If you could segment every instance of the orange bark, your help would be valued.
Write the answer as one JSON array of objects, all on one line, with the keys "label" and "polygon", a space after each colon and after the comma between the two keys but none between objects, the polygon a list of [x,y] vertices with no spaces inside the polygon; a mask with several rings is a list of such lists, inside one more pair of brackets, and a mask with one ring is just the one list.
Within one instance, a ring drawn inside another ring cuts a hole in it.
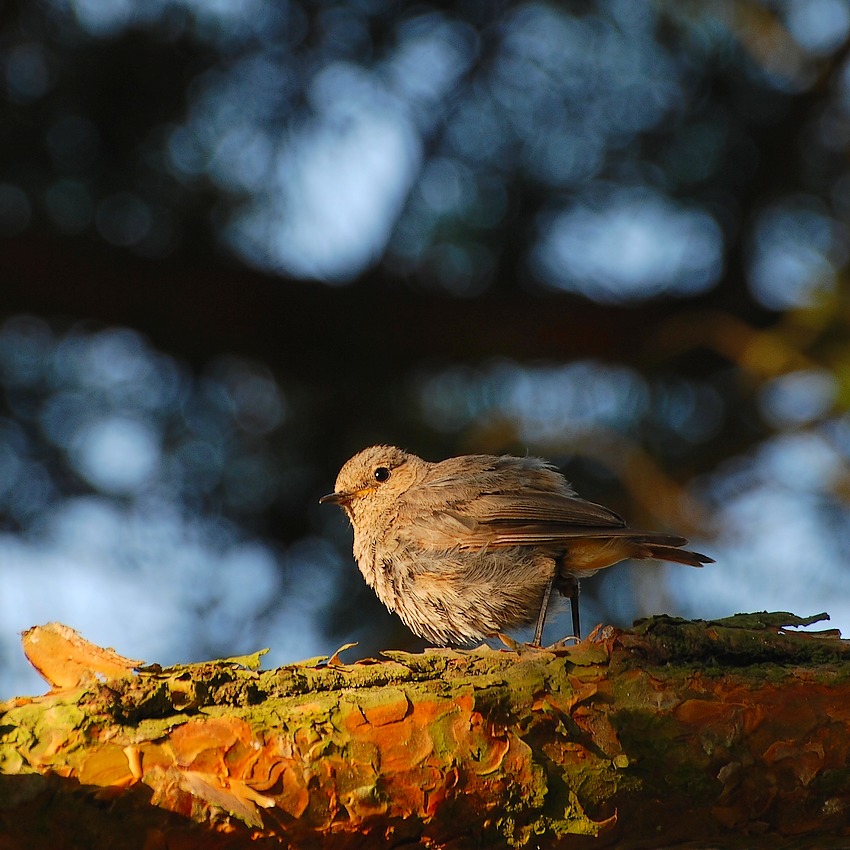
[{"label": "orange bark", "polygon": [[[336,656],[265,672],[249,670],[252,658],[132,672],[133,662],[93,647],[89,679],[38,698],[10,700],[0,718],[0,849],[108,846],[112,848],[383,847],[410,842],[429,847],[518,846],[579,848],[689,846],[850,846],[850,647],[832,634],[804,635],[781,629],[791,615],[744,615],[717,624],[654,618],[629,631],[606,628],[575,648],[550,650],[396,653],[347,665]],[[73,644],[75,659],[86,658],[86,642],[62,634]],[[51,677],[51,651],[39,655],[39,668]],[[111,677],[98,682],[98,664],[104,657]]]}]

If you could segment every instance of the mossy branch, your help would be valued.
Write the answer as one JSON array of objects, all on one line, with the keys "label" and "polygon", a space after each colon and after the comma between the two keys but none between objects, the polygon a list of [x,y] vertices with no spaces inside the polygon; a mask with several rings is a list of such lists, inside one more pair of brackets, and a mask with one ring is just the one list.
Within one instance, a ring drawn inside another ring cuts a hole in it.
[{"label": "mossy branch", "polygon": [[429,847],[502,846],[628,848],[669,846],[762,847],[847,846],[850,836],[850,645],[833,632],[801,633],[786,628],[809,622],[788,614],[758,614],[711,622],[655,617],[626,630],[603,628],[578,646],[553,650],[387,652],[382,659],[345,664],[338,654],[261,673],[258,656],[170,668],[146,667],[86,643],[69,629],[54,624],[26,634],[27,654],[55,687],[46,697],[14,699],[0,707],[0,845],[5,848],[302,847],[385,847],[411,843]]}]

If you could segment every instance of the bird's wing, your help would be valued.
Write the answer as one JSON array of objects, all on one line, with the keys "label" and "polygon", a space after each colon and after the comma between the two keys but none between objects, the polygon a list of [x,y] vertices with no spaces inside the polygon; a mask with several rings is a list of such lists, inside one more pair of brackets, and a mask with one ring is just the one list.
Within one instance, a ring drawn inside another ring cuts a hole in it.
[{"label": "bird's wing", "polygon": [[[469,548],[556,544],[573,538],[632,536],[635,532],[627,528],[621,516],[606,508],[565,493],[526,491],[520,493],[459,494],[454,498],[443,501],[438,508],[424,509],[421,502],[417,511],[408,515],[405,520],[416,539],[433,548]],[[670,545],[676,545],[680,538],[671,538]]]},{"label": "bird's wing", "polygon": [[[419,483],[404,495],[397,506],[399,522],[394,527],[395,533],[404,535],[406,546],[437,549],[560,545],[571,539],[625,537],[637,540],[644,538],[644,533],[627,528],[624,519],[609,509],[577,497],[564,477],[548,463],[537,458],[500,457],[477,455],[451,459],[433,465],[427,480]],[[647,537],[660,544],[678,546],[687,541],[679,536],[648,533]]]},{"label": "bird's wing", "polygon": [[634,542],[649,542],[672,547],[682,546],[688,541],[684,537],[657,532],[643,532],[625,527],[578,526],[569,524],[547,523],[515,524],[499,523],[481,525],[468,535],[461,535],[456,540],[455,545],[461,548],[529,546],[556,546],[578,539],[599,538],[603,539],[624,538]]},{"label": "bird's wing", "polygon": [[489,494],[480,496],[473,501],[457,504],[451,511],[468,529],[467,534],[460,536],[456,544],[462,547],[474,547],[481,546],[504,547],[520,545],[543,545],[557,543],[571,538],[602,535],[610,536],[625,528],[625,522],[619,515],[603,507],[576,497],[557,493],[525,492],[511,495]]},{"label": "bird's wing", "polygon": [[625,527],[626,523],[618,514],[602,506],[565,493],[531,491],[512,494],[483,494],[470,501],[460,502],[452,508],[459,513],[470,516],[483,523],[492,524],[508,523],[518,525],[537,522],[550,523],[562,526],[583,526]]}]

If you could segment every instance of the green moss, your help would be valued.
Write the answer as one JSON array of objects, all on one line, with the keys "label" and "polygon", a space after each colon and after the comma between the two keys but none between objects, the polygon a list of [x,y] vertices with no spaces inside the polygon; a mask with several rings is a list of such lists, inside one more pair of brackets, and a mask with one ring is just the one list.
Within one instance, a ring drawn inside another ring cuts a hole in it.
[{"label": "green moss", "polygon": [[711,763],[710,756],[702,750],[681,746],[682,727],[671,715],[658,713],[644,709],[627,709],[618,711],[612,719],[624,750],[628,755],[631,764],[622,774],[636,782],[651,795],[654,787],[661,793],[680,792],[684,795],[697,793],[717,795],[718,786],[707,769]]},{"label": "green moss", "polygon": [[728,667],[742,667],[768,663],[789,665],[833,663],[850,659],[850,644],[840,640],[834,631],[818,634],[788,631],[787,626],[807,625],[822,619],[825,615],[803,618],[784,612],[772,614],[763,612],[756,614],[742,614],[716,621],[692,621],[661,615],[638,621],[633,632],[641,639],[643,660],[655,664],[669,663],[680,664],[692,661],[720,665],[728,672]]},{"label": "green moss", "polygon": [[[824,770],[815,777],[808,787],[814,798],[825,798],[833,796],[842,796],[846,798],[850,787],[850,765],[839,768]],[[850,815],[850,801],[848,801],[847,810]]]}]

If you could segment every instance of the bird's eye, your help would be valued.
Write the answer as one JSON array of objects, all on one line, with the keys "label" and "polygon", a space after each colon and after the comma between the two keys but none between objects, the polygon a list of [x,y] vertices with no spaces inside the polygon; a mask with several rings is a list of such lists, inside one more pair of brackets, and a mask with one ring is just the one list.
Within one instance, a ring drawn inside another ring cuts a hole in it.
[{"label": "bird's eye", "polygon": [[390,476],[390,470],[386,467],[382,467],[375,468],[374,475],[376,481],[380,482],[384,482],[388,480]]}]

